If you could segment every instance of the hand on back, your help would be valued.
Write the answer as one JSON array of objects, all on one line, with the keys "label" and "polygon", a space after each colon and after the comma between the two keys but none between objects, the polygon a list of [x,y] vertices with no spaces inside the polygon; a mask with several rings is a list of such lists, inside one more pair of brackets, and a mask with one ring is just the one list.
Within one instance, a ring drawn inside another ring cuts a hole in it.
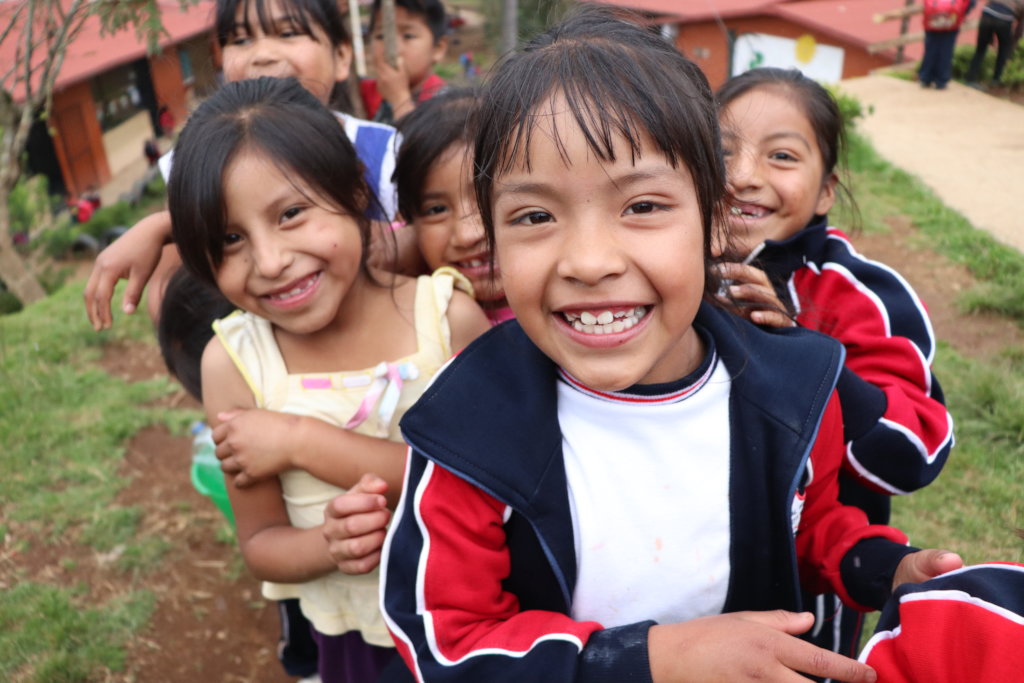
[{"label": "hand on back", "polygon": [[362,574],[373,570],[379,565],[386,529],[391,517],[384,495],[388,487],[386,482],[378,476],[368,473],[362,477],[355,487],[332,500],[325,508],[325,522],[322,528],[324,536],[328,543],[328,552],[340,571],[350,574]]}]

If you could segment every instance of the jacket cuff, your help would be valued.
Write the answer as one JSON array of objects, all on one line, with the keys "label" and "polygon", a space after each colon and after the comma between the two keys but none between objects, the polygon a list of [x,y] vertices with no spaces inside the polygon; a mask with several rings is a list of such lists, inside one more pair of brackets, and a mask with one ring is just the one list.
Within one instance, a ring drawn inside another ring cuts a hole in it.
[{"label": "jacket cuff", "polygon": [[590,635],[582,652],[580,665],[576,678],[576,683],[652,683],[648,654],[648,630],[657,623],[653,621],[645,621],[596,631]]},{"label": "jacket cuff", "polygon": [[884,391],[864,380],[844,366],[841,371],[836,388],[840,399],[844,425],[844,440],[848,442],[858,439],[870,430],[884,414],[887,407],[887,398]]},{"label": "jacket cuff", "polygon": [[871,609],[881,609],[892,594],[892,583],[897,566],[903,558],[920,549],[899,542],[891,538],[872,537],[861,540],[844,555],[840,564],[840,572],[847,596],[857,607],[866,606]]}]

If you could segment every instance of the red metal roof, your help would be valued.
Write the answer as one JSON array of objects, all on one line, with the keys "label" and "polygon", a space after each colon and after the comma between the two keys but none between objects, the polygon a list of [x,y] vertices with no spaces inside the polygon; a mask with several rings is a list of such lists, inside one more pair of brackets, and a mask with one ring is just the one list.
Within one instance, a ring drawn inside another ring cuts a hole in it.
[{"label": "red metal roof", "polygon": [[[657,14],[685,24],[720,19],[724,20],[756,16],[775,16],[819,32],[851,45],[862,47],[899,36],[900,20],[894,20],[878,23],[873,22],[874,14],[903,7],[903,0],[590,0]],[[923,52],[923,42],[906,44],[904,51],[904,60],[919,59]],[[960,31],[958,44],[973,44],[976,39],[976,30]],[[911,18],[909,33],[922,31],[920,14]],[[894,49],[883,53],[892,58],[896,55]]]},{"label": "red metal roof", "polygon": [[[143,57],[147,54],[145,41],[137,37],[133,28],[126,29],[115,34],[100,36],[99,20],[94,17],[88,20],[75,40],[69,47],[55,83],[55,92],[115,67]],[[176,0],[159,0],[165,34],[160,37],[159,44],[163,47],[174,45],[199,35],[211,29],[214,23],[214,0],[202,0],[183,9]],[[9,37],[0,47],[0,64],[8,65],[13,63],[17,41]],[[23,83],[18,83],[13,92],[16,101],[24,97]],[[0,3],[10,11],[15,3]],[[10,80],[1,84],[4,89],[10,90]],[[22,2],[32,0],[16,0]]]}]

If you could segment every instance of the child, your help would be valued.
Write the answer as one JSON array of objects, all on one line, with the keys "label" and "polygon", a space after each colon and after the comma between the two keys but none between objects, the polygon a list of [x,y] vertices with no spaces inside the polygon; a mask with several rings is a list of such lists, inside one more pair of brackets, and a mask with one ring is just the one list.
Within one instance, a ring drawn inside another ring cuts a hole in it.
[{"label": "child", "polygon": [[[203,401],[219,450],[237,448],[222,434],[239,410],[251,416],[242,436],[289,460],[279,476],[228,486],[243,555],[253,574],[267,582],[264,592],[269,599],[297,598],[313,625],[320,652],[319,671],[323,681],[374,680],[393,652],[377,606],[377,577],[346,577],[333,570],[320,530],[324,504],[370,469],[385,475],[397,487],[403,451],[394,423],[451,353],[487,327],[486,318],[466,295],[452,291],[452,277],[394,278],[392,286],[381,284],[384,275],[365,264],[370,225],[365,210],[374,197],[364,183],[357,155],[330,112],[294,79],[262,78],[231,83],[199,107],[182,131],[169,185],[169,205],[184,264],[199,280],[216,286],[228,301],[244,311],[217,322],[217,335],[204,352],[202,363]],[[296,454],[289,442],[304,444]],[[329,448],[333,457],[318,457]]]},{"label": "child", "polygon": [[[844,473],[840,480],[840,501],[863,508],[872,523],[885,524],[889,518],[889,496],[913,491],[931,482],[940,473],[953,444],[953,424],[931,366],[936,346],[931,324],[922,302],[905,280],[892,270],[857,253],[844,233],[828,225],[827,214],[835,200],[838,183],[836,172],[845,136],[840,110],[827,90],[798,71],[767,68],[748,71],[728,81],[718,93],[728,179],[733,197],[726,231],[737,262],[757,254],[752,265],[727,264],[722,275],[733,282],[732,293],[744,315],[760,324],[794,324],[821,331],[839,340],[846,349],[845,369],[838,382],[847,445]],[[846,610],[852,622],[834,645],[832,628],[823,630],[819,643],[851,654],[858,645],[859,615]],[[835,601],[820,601],[823,623],[836,623],[831,612],[842,607]],[[780,315],[780,310],[792,310],[793,321]]]},{"label": "child", "polygon": [[469,148],[472,138],[470,116],[475,106],[477,93],[472,88],[447,91],[425,102],[400,122],[399,129],[403,139],[394,177],[399,194],[399,213],[413,225],[418,247],[429,269],[451,268],[465,276],[473,286],[475,298],[493,323],[501,322],[512,317],[500,285],[500,275],[494,266],[473,192],[471,173],[472,163]]},{"label": "child", "polygon": [[364,80],[361,84],[362,94],[367,113],[373,120],[388,123],[396,122],[416,107],[442,90],[447,83],[431,70],[443,57],[447,48],[447,19],[444,6],[439,0],[395,0],[395,20],[398,42],[398,67],[393,67],[385,60],[383,27],[381,16],[381,0],[374,0],[371,11],[370,31],[371,41],[371,54],[377,78]]},{"label": "child", "polygon": [[476,192],[489,243],[493,244],[515,320],[493,328],[452,361],[400,423],[410,449],[404,492],[383,549],[382,604],[398,649],[419,680],[796,680],[795,671],[849,681],[874,680],[870,669],[791,637],[811,627],[810,615],[779,611],[800,609],[799,577],[809,586],[831,586],[859,604],[880,606],[893,587],[961,566],[954,553],[907,549],[898,530],[868,524],[861,510],[838,505],[834,494],[843,448],[839,405],[833,389],[841,368],[842,348],[825,336],[795,328],[766,332],[710,304],[718,284],[710,264],[711,228],[725,190],[716,114],[708,83],[698,68],[655,34],[595,6],[542,36],[499,66],[481,97],[474,148]]},{"label": "child", "polygon": [[[223,53],[223,73],[228,82],[262,76],[295,77],[323,103],[329,102],[336,83],[348,78],[351,56],[348,35],[336,3],[332,0],[218,0],[216,7],[217,37]],[[164,285],[179,264],[173,248],[165,259],[161,250],[170,235],[170,217],[164,210],[142,220],[114,244],[99,255],[84,292],[86,311],[95,329],[103,329],[111,325],[110,305],[117,279],[126,278],[128,283],[123,296],[122,309],[127,313],[133,312],[148,281],[154,279],[148,308],[155,319]],[[364,176],[379,200],[372,205],[370,218],[389,222],[395,214],[397,201],[391,177],[394,167],[397,139],[393,127],[361,120],[337,111],[338,120],[355,146],[364,167]],[[415,249],[403,249],[405,231],[396,232],[401,260],[415,256]],[[377,238],[388,244],[381,262],[392,260],[394,247],[388,238]],[[170,165],[170,156],[164,156],[162,167]]]}]

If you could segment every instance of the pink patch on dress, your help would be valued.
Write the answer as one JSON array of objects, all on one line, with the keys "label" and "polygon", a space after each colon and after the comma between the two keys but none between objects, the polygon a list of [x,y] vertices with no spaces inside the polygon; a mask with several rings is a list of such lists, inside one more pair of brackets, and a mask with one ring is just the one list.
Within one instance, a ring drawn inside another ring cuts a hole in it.
[{"label": "pink patch on dress", "polygon": [[332,383],[330,378],[305,377],[301,381],[301,385],[303,389],[315,390],[316,389],[328,389],[332,388]]}]

